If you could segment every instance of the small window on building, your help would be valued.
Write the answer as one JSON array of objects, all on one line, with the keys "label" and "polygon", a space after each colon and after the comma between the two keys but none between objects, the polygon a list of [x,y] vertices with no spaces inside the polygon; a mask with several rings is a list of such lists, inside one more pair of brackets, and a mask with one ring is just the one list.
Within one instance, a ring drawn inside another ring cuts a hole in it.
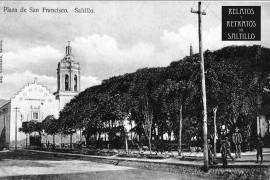
[{"label": "small window on building", "polygon": [[70,86],[69,83],[69,75],[66,74],[65,77],[65,91],[69,91],[70,88],[68,87]]},{"label": "small window on building", "polygon": [[38,120],[39,118],[39,113],[37,112],[33,112],[32,117],[33,120]]},{"label": "small window on building", "polygon": [[74,91],[77,91],[77,75],[75,75],[74,78]]}]

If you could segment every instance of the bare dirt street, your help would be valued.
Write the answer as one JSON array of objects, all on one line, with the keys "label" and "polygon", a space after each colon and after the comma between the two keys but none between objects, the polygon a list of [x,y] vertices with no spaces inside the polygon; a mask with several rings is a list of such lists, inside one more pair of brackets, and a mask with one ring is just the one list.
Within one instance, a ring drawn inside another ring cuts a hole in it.
[{"label": "bare dirt street", "polygon": [[132,179],[136,180],[140,179],[151,180],[159,180],[163,179],[174,180],[184,180],[193,179],[197,180],[201,178],[198,177],[190,177],[183,175],[175,174],[166,172],[162,172],[147,170],[137,169],[129,167],[120,166],[108,164],[97,163],[88,161],[76,160],[65,160],[61,159],[49,160],[30,160],[6,159],[2,159],[0,162],[0,179],[58,179],[78,179],[91,179],[122,180],[127,179],[132,180]]}]

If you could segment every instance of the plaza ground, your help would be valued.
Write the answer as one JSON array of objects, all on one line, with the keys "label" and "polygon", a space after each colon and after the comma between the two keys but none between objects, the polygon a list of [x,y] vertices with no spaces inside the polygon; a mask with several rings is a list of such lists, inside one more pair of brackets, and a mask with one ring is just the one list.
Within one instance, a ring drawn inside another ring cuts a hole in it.
[{"label": "plaza ground", "polygon": [[48,158],[42,155],[38,158],[41,159],[36,161],[37,157],[23,156],[18,157],[14,156],[10,156],[2,157],[0,164],[0,179],[42,179],[68,179],[72,180],[89,179],[108,180],[123,180],[127,179],[132,180],[160,180],[164,179],[173,180],[185,180],[192,179],[199,180],[204,178],[192,176],[194,177],[161,171],[155,171],[136,168],[123,166],[116,166],[118,165],[99,163],[90,161],[76,160],[68,160],[64,158]]},{"label": "plaza ground", "polygon": [[[82,179],[107,179],[111,180],[138,179],[148,180],[175,179],[175,180],[182,179],[219,179],[215,175],[220,172],[226,175],[232,172],[236,173],[240,172],[254,171],[256,175],[250,179],[269,179],[270,155],[265,151],[265,160],[262,165],[255,163],[256,157],[254,156],[254,152],[245,153],[242,158],[234,162],[229,162],[230,167],[225,170],[219,167],[220,165],[211,169],[209,173],[205,173],[200,170],[200,168],[203,164],[200,153],[192,154],[185,160],[180,160],[176,158],[156,159],[145,159],[123,158],[113,156],[105,157],[86,155],[37,151],[4,151],[0,152],[0,179]],[[192,156],[195,159],[191,159]]]},{"label": "plaza ground", "polygon": [[[101,159],[105,160],[101,162],[103,162],[106,160],[110,161],[111,160],[122,161],[120,162],[127,160],[127,161],[144,162],[148,162],[168,164],[182,165],[197,166],[203,166],[203,152],[184,152],[182,153],[183,157],[182,158],[178,157],[178,152],[174,151],[169,153],[162,154],[165,156],[173,156],[168,158],[160,159],[152,159],[138,158],[124,157],[120,157],[115,155],[111,156],[102,156],[90,155],[71,153],[60,153],[44,151],[32,150],[28,150],[28,152],[37,153],[45,153],[48,155],[52,155],[56,154],[59,156],[66,157],[81,158],[92,159],[90,160],[97,159]],[[270,148],[264,148],[264,159],[263,164],[257,163],[256,162],[256,150],[253,151],[243,152],[241,158],[235,159],[235,161],[232,161],[229,157],[228,160],[228,166],[233,167],[248,167],[252,166],[252,167],[256,166],[260,167],[263,166],[270,167]],[[221,167],[222,166],[221,161],[221,154],[217,152],[217,159],[218,163],[217,167]],[[148,154],[151,152],[147,151],[144,151],[143,154]],[[119,154],[124,153],[124,150],[123,150],[118,152],[121,153]],[[232,156],[235,157],[235,153],[232,153]],[[105,152],[108,150],[102,150]]]}]

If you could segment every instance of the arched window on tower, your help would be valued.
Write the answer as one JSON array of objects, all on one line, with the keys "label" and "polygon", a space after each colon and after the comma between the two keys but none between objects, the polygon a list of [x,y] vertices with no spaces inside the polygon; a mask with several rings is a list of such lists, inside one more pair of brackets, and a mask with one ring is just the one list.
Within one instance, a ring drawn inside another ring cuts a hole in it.
[{"label": "arched window on tower", "polygon": [[66,74],[65,77],[65,91],[69,91],[69,75]]},{"label": "arched window on tower", "polygon": [[77,91],[77,75],[74,75],[74,91]]}]

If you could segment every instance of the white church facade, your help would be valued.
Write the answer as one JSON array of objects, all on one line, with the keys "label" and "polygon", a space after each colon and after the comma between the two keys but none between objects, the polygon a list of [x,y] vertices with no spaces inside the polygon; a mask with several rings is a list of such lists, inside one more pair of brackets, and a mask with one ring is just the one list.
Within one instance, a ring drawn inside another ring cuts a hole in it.
[{"label": "white church facade", "polygon": [[15,141],[18,147],[24,147],[26,140],[29,142],[29,138],[24,133],[19,131],[19,128],[22,127],[22,123],[26,121],[34,120],[40,122],[44,120],[48,115],[53,115],[58,118],[60,110],[75,96],[80,92],[80,66],[78,62],[75,62],[74,58],[71,53],[71,47],[69,43],[66,47],[66,52],[64,58],[58,63],[57,72],[57,91],[53,93],[45,86],[37,82],[37,80],[24,86],[12,97],[5,103],[0,107],[0,133],[5,131],[6,143],[6,147],[13,148],[15,147]]}]

